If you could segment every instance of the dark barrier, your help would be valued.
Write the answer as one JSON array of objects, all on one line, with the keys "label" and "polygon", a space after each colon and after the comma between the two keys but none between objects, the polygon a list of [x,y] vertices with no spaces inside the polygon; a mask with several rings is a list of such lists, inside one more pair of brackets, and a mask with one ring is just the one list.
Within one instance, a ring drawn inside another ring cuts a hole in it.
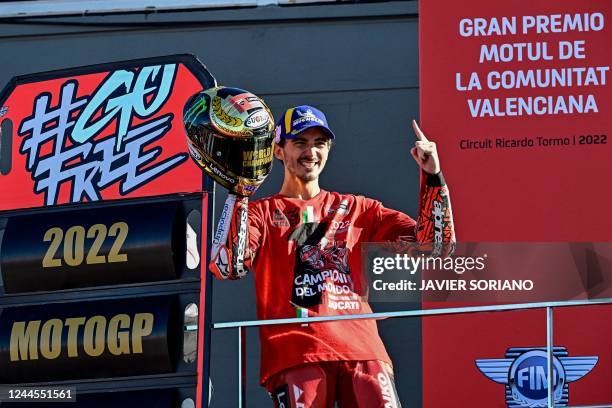
[{"label": "dark barrier", "polygon": [[2,274],[6,293],[17,293],[33,291],[50,290],[175,279],[184,261],[185,225],[184,216],[180,216],[179,203],[172,202],[141,205],[127,205],[75,211],[65,211],[36,215],[20,216],[8,219],[0,253]]},{"label": "dark barrier", "polygon": [[167,373],[173,371],[178,338],[181,334],[179,315],[174,297],[155,297],[113,301],[56,304],[5,309],[0,312],[0,383],[11,383],[67,380]]}]

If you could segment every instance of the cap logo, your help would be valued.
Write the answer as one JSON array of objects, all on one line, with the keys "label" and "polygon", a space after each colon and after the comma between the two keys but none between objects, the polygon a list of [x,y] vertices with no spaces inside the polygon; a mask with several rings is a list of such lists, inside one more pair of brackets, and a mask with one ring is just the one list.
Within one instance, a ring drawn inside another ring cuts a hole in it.
[{"label": "cap logo", "polygon": [[292,122],[292,127],[296,127],[301,124],[305,122],[314,122],[322,126],[326,126],[322,119],[319,118],[313,115],[309,115],[305,114],[300,117]]},{"label": "cap logo", "polygon": [[310,108],[308,109],[307,109],[305,113],[300,113],[302,112],[298,111],[297,112],[298,115],[303,117],[306,116],[314,116],[314,114]]}]

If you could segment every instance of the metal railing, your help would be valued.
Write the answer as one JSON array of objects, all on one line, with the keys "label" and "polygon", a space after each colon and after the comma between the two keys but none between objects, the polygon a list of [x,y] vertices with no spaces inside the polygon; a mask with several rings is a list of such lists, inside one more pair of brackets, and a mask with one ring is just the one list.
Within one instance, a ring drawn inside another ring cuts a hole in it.
[{"label": "metal railing", "polygon": [[[422,310],[412,310],[336,316],[328,316],[245,321],[214,323],[212,329],[237,329],[238,357],[238,408],[246,407],[246,366],[243,362],[246,354],[246,328],[277,325],[298,324],[349,320],[395,318],[417,317],[447,315],[489,312],[496,312],[533,309],[546,309],[546,322],[547,342],[546,346],[547,358],[548,394],[548,408],[554,408],[553,342],[553,309],[563,307],[597,305],[612,304],[612,298],[602,299],[528,303],[499,305],[441,308]],[[612,403],[604,405],[573,406],[568,408],[597,408],[612,407]]]}]

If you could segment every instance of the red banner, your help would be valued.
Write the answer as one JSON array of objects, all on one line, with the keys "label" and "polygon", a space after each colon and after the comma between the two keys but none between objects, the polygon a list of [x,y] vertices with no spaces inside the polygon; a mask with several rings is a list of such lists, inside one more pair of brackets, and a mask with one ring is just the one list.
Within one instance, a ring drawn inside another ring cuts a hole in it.
[{"label": "red banner", "polygon": [[[429,0],[420,2],[421,120],[425,133],[438,143],[443,169],[452,191],[457,237],[462,242],[491,241],[612,241],[612,220],[604,214],[612,197],[612,174],[609,170],[609,159],[612,155],[612,92],[610,87],[612,3],[606,0],[550,2],[510,0],[502,2]],[[424,407],[455,406],[541,406],[545,392],[539,349],[546,344],[545,318],[542,311],[423,319]],[[555,313],[556,379],[555,396],[558,406],[612,403],[612,390],[608,385],[612,374],[612,328],[607,324],[612,307],[562,309]],[[575,357],[587,358],[583,372],[576,371]],[[501,375],[495,378],[490,368],[495,367]]]},{"label": "red banner", "polygon": [[189,97],[203,89],[215,86],[215,79],[196,58],[187,54],[69,69],[14,78],[0,94],[0,188],[3,193],[0,210],[44,206],[132,197],[142,197],[183,192],[202,191],[203,174],[187,153],[182,117],[183,106]]}]

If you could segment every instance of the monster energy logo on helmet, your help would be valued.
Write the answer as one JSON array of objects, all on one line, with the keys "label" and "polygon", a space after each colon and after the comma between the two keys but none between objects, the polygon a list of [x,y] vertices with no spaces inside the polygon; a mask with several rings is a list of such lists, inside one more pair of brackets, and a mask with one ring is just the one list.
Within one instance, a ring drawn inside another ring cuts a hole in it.
[{"label": "monster energy logo on helmet", "polygon": [[224,87],[216,87],[201,92],[191,97],[184,108],[183,120],[187,135],[190,156],[209,176],[232,192],[249,197],[263,181],[271,170],[273,156],[274,120],[268,107],[259,97],[243,89]]}]

